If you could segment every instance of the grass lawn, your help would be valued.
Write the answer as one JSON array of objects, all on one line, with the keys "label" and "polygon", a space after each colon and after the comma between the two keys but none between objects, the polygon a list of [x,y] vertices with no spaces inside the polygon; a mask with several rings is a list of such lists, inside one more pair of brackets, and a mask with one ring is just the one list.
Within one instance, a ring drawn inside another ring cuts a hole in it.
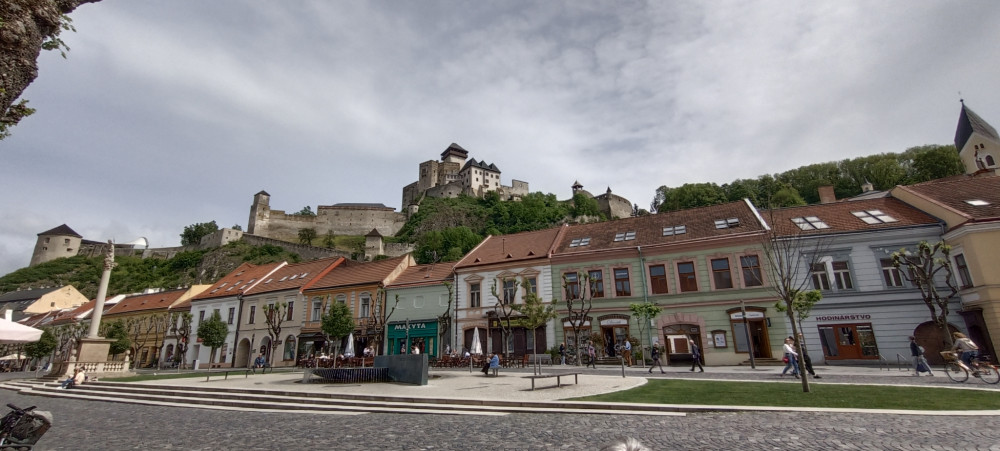
[{"label": "grass lawn", "polygon": [[685,404],[798,407],[855,408],[914,410],[987,410],[1000,409],[1000,390],[958,390],[945,388],[884,386],[880,385],[845,385],[810,383],[810,393],[803,393],[800,383],[770,383],[670,380],[650,380],[647,384],[625,391],[573,399],[583,401],[664,404]]}]

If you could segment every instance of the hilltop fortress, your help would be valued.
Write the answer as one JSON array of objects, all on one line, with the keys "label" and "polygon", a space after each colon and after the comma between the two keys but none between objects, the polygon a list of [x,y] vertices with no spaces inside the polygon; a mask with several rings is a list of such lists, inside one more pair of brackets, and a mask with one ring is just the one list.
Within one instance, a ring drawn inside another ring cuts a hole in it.
[{"label": "hilltop fortress", "polygon": [[[510,186],[500,183],[501,170],[494,164],[467,158],[470,152],[453,142],[441,153],[440,160],[428,160],[418,165],[418,180],[402,188],[402,207],[400,212],[383,204],[345,203],[318,206],[315,215],[299,215],[271,209],[270,194],[262,190],[253,196],[246,233],[226,228],[203,238],[202,242],[196,246],[143,249],[142,257],[171,257],[181,251],[202,248],[215,247],[239,240],[280,245],[307,258],[316,258],[340,254],[333,250],[298,244],[298,234],[301,229],[314,229],[318,238],[328,234],[366,236],[365,255],[368,260],[377,255],[397,256],[412,251],[412,245],[397,243],[383,243],[382,237],[396,235],[410,216],[416,213],[422,200],[427,197],[452,198],[464,195],[481,198],[490,192],[496,192],[504,201],[517,201],[529,193],[529,182],[512,180]],[[31,261],[30,266],[55,259],[79,254],[94,255],[102,249],[103,243],[86,240],[65,225],[40,233]],[[624,218],[632,215],[633,207],[629,200],[613,194],[609,187],[605,194],[594,196],[585,190],[578,181],[571,186],[573,194],[583,193],[597,200],[600,209],[609,218]],[[132,245],[116,245],[116,255],[136,254]]]}]

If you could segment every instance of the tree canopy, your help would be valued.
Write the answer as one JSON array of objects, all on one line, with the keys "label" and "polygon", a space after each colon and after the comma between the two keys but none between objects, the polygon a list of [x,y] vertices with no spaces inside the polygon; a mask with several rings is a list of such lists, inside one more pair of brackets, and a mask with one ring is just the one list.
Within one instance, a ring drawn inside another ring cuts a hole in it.
[{"label": "tree canopy", "polygon": [[192,245],[196,245],[200,244],[202,238],[219,230],[219,228],[214,220],[206,223],[196,223],[185,227],[181,235],[181,246]]}]

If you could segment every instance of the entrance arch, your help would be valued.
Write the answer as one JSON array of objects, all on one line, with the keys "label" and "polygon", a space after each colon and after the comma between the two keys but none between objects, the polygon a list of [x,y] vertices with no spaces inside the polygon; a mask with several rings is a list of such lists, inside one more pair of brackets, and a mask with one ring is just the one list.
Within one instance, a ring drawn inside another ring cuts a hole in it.
[{"label": "entrance arch", "polygon": [[234,367],[238,368],[245,367],[249,367],[249,359],[248,357],[250,353],[251,347],[250,341],[245,338],[238,343],[236,350],[236,356],[234,364]]},{"label": "entrance arch", "polygon": [[[913,334],[916,343],[920,346],[924,347],[925,356],[929,364],[936,365],[942,365],[944,361],[940,354],[941,351],[948,350],[947,345],[941,330],[934,322],[929,321],[920,324],[914,329]],[[949,323],[948,326],[948,334],[959,331],[957,327]]]}]

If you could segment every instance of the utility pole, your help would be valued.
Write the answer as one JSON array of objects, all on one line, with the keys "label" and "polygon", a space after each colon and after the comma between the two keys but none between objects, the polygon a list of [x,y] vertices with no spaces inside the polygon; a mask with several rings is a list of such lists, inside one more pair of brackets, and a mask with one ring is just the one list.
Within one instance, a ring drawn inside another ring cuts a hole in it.
[{"label": "utility pole", "polygon": [[753,345],[750,335],[749,328],[749,324],[744,300],[742,298],[740,301],[742,320],[743,320],[744,328],[749,355],[751,367],[752,369],[756,369],[755,365],[755,361]]}]

